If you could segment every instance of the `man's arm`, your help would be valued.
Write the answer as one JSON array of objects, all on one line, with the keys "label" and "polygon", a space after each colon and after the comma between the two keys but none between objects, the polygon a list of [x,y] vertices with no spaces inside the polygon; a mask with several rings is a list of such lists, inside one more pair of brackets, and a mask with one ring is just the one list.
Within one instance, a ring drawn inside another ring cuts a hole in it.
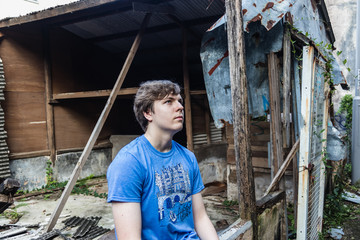
[{"label": "man's arm", "polygon": [[202,193],[198,193],[194,195],[192,195],[192,206],[195,229],[197,233],[201,240],[218,240],[218,237],[216,231],[207,214],[204,206],[203,201],[201,194]]},{"label": "man's arm", "polygon": [[114,220],[117,237],[118,240],[141,240],[141,216],[140,203],[128,202],[112,202],[112,209]]}]

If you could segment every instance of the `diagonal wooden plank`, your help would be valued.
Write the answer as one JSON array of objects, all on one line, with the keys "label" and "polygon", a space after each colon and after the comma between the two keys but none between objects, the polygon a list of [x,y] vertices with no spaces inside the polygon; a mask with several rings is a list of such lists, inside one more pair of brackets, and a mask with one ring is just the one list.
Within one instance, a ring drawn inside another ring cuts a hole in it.
[{"label": "diagonal wooden plank", "polygon": [[122,85],[126,75],[130,67],[134,57],[137,51],[146,27],[150,20],[151,14],[150,14],[146,14],[138,34],[135,39],[120,73],[115,84],[106,104],[99,118],[87,143],[71,176],[69,181],[64,190],[55,210],[52,215],[46,229],[46,233],[47,232],[51,231],[54,227],[63,208],[72,190],[75,185],[80,173],[82,168],[86,161],[94,145],[96,140],[100,133],[110,111],[113,104]]},{"label": "diagonal wooden plank", "polygon": [[264,195],[265,196],[269,194],[269,193],[279,181],[284,174],[291,161],[295,156],[299,148],[299,140],[297,140],[297,141],[293,146],[286,159],[279,170],[276,174],[266,191]]}]

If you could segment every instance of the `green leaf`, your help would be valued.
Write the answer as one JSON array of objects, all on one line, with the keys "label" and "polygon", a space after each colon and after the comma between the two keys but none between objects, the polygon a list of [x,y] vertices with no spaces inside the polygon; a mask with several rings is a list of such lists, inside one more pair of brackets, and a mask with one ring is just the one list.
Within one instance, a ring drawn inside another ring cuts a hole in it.
[{"label": "green leaf", "polygon": [[343,52],[341,51],[337,51],[336,55],[337,53],[337,57],[338,56]]},{"label": "green leaf", "polygon": [[344,66],[347,62],[346,58],[344,61],[343,59],[343,61]]}]

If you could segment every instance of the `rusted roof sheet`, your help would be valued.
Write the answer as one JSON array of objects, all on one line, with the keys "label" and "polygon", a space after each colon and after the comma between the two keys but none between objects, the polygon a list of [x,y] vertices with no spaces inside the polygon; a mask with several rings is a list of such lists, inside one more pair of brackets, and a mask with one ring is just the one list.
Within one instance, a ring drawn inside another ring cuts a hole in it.
[{"label": "rusted roof sheet", "polygon": [[[258,1],[242,0],[242,4],[244,23],[244,30],[249,32],[248,25],[252,22],[261,21],[261,23],[268,31],[277,23],[282,19],[287,12],[291,11],[292,6],[293,7],[296,0],[275,0],[271,1],[267,0],[256,0]],[[301,0],[296,1],[299,2],[301,2]]]},{"label": "rusted roof sheet", "polygon": [[[332,41],[331,37],[327,35],[325,20],[321,17],[325,14],[318,9],[320,5],[311,0],[289,0],[267,1],[263,0],[253,1],[243,0],[243,8],[245,39],[249,106],[249,112],[253,117],[257,117],[265,115],[268,108],[268,88],[267,65],[266,55],[271,51],[278,52],[282,49],[282,43],[283,29],[281,20],[289,11],[293,21],[294,27],[310,38],[316,43],[323,43],[323,45]],[[232,116],[230,84],[229,67],[227,47],[226,24],[226,14],[212,26],[204,36],[201,49],[201,58],[203,65],[203,71],[210,107],[215,123],[216,127],[222,127],[224,122],[232,123]],[[338,65],[335,61],[333,62],[334,68],[333,72],[335,84],[344,83],[344,79],[339,69]],[[320,9],[323,11],[324,7]]]},{"label": "rusted roof sheet", "polygon": [[[223,18],[218,21],[218,23],[224,23],[215,25],[213,29],[205,34],[203,38],[200,53],[203,66],[203,72],[205,84],[211,112],[215,124],[218,128],[223,127],[224,122],[232,123],[232,107],[230,80],[228,50],[225,19]],[[246,62],[248,85],[249,113],[254,117],[264,116],[268,108],[269,94],[268,75],[266,55],[270,52],[278,52],[282,49],[283,30],[283,26],[280,22],[269,31],[262,27],[260,22],[256,22],[251,25],[250,32],[245,34]]]}]

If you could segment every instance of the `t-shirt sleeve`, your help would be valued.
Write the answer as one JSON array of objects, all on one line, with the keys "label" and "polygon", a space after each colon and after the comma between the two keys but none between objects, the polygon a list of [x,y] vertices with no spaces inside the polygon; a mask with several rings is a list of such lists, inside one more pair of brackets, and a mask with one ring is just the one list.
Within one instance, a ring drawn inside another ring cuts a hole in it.
[{"label": "t-shirt sleeve", "polygon": [[193,180],[192,195],[196,194],[200,192],[204,189],[203,181],[202,180],[201,175],[198,164],[197,160],[194,154],[192,153],[191,152],[191,157],[193,165]]},{"label": "t-shirt sleeve", "polygon": [[113,161],[110,165],[107,171],[108,191],[108,202],[141,202],[141,197],[144,177],[145,175],[144,167],[134,156],[127,152],[119,152]]}]

